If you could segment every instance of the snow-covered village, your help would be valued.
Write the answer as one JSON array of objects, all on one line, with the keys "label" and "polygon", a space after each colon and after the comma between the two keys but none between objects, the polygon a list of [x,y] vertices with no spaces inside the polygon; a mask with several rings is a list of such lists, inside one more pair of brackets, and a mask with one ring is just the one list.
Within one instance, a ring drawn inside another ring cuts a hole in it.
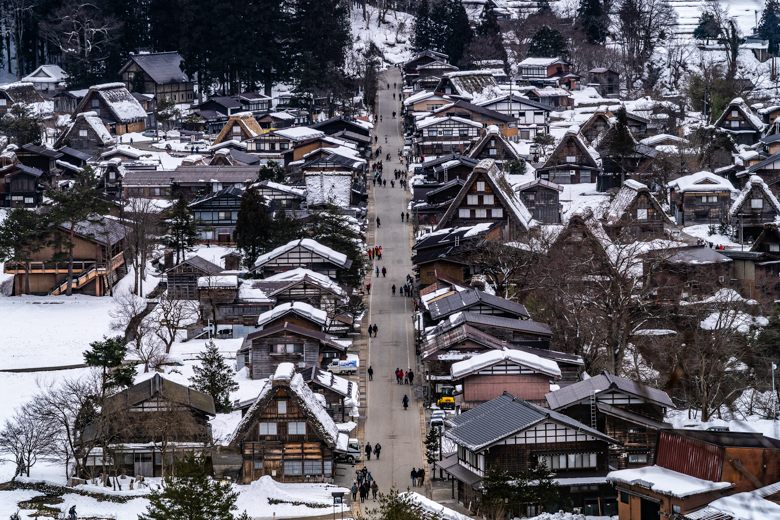
[{"label": "snow-covered village", "polygon": [[780,128],[780,0],[104,0],[0,0],[0,520],[780,520]]}]

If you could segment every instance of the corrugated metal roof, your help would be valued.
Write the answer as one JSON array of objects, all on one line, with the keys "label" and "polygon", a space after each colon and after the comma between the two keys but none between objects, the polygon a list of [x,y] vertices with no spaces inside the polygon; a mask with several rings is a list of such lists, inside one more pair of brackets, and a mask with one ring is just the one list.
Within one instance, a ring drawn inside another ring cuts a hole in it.
[{"label": "corrugated metal roof", "polygon": [[[131,55],[130,59],[136,62],[152,79],[157,84],[164,85],[166,84],[188,82],[190,78],[181,70],[181,64],[183,59],[178,52],[163,52],[161,53],[143,54]],[[123,70],[127,67],[126,65]]]},{"label": "corrugated metal roof", "polygon": [[149,185],[160,186],[168,186],[171,182],[178,183],[204,183],[214,181],[225,183],[240,183],[257,181],[259,166],[246,167],[236,166],[180,166],[172,171],[142,170],[128,171],[122,183],[127,186]]},{"label": "corrugated metal roof", "polygon": [[665,392],[646,385],[615,376],[606,371],[590,378],[549,393],[545,396],[551,409],[558,410],[569,406],[589,397],[594,391],[598,393],[613,388],[646,399],[665,407],[674,408],[674,404]]},{"label": "corrugated metal roof", "polygon": [[[89,237],[99,243],[105,244],[107,236],[112,244],[117,243],[131,232],[130,228],[110,218],[104,218],[96,222],[86,221],[80,222],[75,225],[75,232],[83,236]],[[70,223],[63,223],[59,226],[70,231]]]},{"label": "corrugated metal roof", "polygon": [[[224,271],[224,269],[217,265],[199,256],[196,255],[184,260],[180,265],[186,263],[195,267],[199,269],[209,275],[215,275],[220,273]],[[179,266],[178,265],[166,271],[166,273]]]},{"label": "corrugated metal roof", "polygon": [[506,312],[520,316],[530,317],[526,309],[523,305],[486,293],[477,289],[469,289],[471,290],[462,291],[436,301],[428,305],[432,320],[436,321],[456,312],[462,311],[481,303]]},{"label": "corrugated metal roof", "polygon": [[530,320],[522,320],[470,312],[463,312],[455,321],[461,321],[464,323],[471,323],[500,328],[505,328],[513,330],[538,334],[552,335],[552,331],[547,324]]}]

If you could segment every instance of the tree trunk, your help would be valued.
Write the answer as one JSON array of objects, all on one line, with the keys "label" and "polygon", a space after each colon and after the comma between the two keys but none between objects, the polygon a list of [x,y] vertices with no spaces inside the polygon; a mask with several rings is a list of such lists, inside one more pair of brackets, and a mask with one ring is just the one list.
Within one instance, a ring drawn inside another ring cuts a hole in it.
[{"label": "tree trunk", "polygon": [[71,222],[71,228],[69,238],[69,244],[68,267],[68,274],[66,294],[68,296],[72,295],[73,264],[74,262],[73,254],[74,244],[75,226],[75,222]]},{"label": "tree trunk", "polygon": [[25,268],[25,294],[29,295],[30,293],[29,276],[29,272],[31,268],[31,262],[27,261]]}]

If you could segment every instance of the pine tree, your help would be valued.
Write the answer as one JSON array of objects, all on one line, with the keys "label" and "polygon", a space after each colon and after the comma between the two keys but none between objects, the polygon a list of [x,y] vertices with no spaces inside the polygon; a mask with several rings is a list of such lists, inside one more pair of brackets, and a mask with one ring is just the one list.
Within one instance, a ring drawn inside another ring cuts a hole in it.
[{"label": "pine tree", "polygon": [[18,207],[11,210],[0,226],[0,261],[6,261],[17,262],[25,265],[24,286],[24,293],[29,295],[29,273],[32,254],[42,250],[46,243],[49,233],[45,215],[34,212],[22,207]]},{"label": "pine tree", "polygon": [[710,39],[716,39],[720,32],[720,28],[714,15],[710,11],[705,11],[700,16],[698,25],[694,30],[693,37],[700,40],[705,40],[708,45]]},{"label": "pine tree", "polygon": [[531,40],[527,53],[528,57],[562,57],[568,54],[566,39],[559,31],[543,24],[537,31]]},{"label": "pine tree", "polygon": [[190,380],[193,384],[193,388],[213,397],[217,413],[229,413],[232,409],[229,392],[237,390],[239,386],[233,378],[234,371],[226,364],[224,358],[219,352],[213,340],[209,340],[206,345],[206,350],[196,357],[202,364],[193,367],[194,375]]},{"label": "pine tree", "polygon": [[601,0],[581,0],[578,12],[579,20],[583,28],[590,44],[603,44],[606,40],[610,22],[604,6]]},{"label": "pine tree", "polygon": [[258,182],[266,180],[278,183],[283,183],[285,179],[286,175],[285,169],[275,161],[268,161],[267,164],[263,165],[259,171],[258,176]]},{"label": "pine tree", "polygon": [[[84,166],[81,172],[74,174],[70,188],[66,191],[51,189],[47,192],[50,202],[47,206],[52,209],[49,213],[49,220],[66,228],[66,232],[55,236],[56,246],[67,249],[68,274],[66,292],[68,296],[72,295],[73,265],[74,259],[75,237],[77,225],[85,223],[101,225],[103,221],[102,216],[108,214],[110,207],[109,203],[101,197],[102,192],[99,186],[100,182],[93,168],[89,166]],[[59,261],[61,255],[55,255]]]},{"label": "pine tree", "polygon": [[205,458],[188,454],[183,461],[176,463],[176,476],[165,477],[162,489],[153,490],[149,497],[149,504],[145,513],[138,516],[140,520],[234,520],[232,512],[237,509],[236,504],[238,494],[230,483],[212,480],[205,471]]},{"label": "pine tree", "polygon": [[85,351],[84,356],[85,362],[88,366],[100,368],[102,375],[102,386],[104,390],[108,390],[132,386],[136,371],[135,365],[123,365],[127,350],[123,336],[117,336],[109,339],[104,336],[103,340],[90,343],[91,350]]},{"label": "pine tree", "polygon": [[448,22],[447,35],[444,52],[449,56],[450,63],[459,64],[464,54],[467,47],[473,39],[473,34],[465,8],[460,0],[449,0],[446,8],[449,13],[447,18]]},{"label": "pine tree", "polygon": [[196,244],[198,236],[195,218],[184,195],[181,193],[174,197],[171,206],[163,213],[161,223],[162,227],[163,243],[176,251],[176,264],[183,260],[187,251],[191,251]]},{"label": "pine tree", "polygon": [[550,510],[553,506],[559,502],[559,490],[554,480],[554,474],[548,469],[544,460],[540,460],[538,464],[524,473],[522,481],[534,484],[526,487],[526,496],[524,501],[534,503],[541,504],[546,510]]},{"label": "pine tree", "polygon": [[428,0],[421,0],[417,8],[415,21],[413,41],[413,46],[414,52],[418,53],[427,50],[433,49],[432,32],[432,22],[430,16],[430,9]]},{"label": "pine tree", "polygon": [[285,210],[277,210],[271,222],[267,245],[267,249],[271,250],[288,243],[293,240],[300,238],[305,238],[304,229],[301,220],[293,216],[289,216]]},{"label": "pine tree", "polygon": [[435,520],[439,520],[439,515],[426,510],[418,501],[412,499],[409,493],[400,493],[394,485],[387,493],[379,493],[379,508],[367,511],[367,518],[371,518],[377,520],[421,520],[426,519]]},{"label": "pine tree", "polygon": [[[430,12],[431,38],[431,43],[430,48],[438,52],[447,53],[447,45],[450,35],[450,12],[448,8],[447,0],[434,0]],[[449,59],[451,63],[454,63],[450,55]]]},{"label": "pine tree", "polygon": [[438,427],[432,427],[427,434],[423,443],[426,448],[426,459],[431,468],[439,460],[440,450],[440,431]]},{"label": "pine tree", "polygon": [[477,26],[475,32],[477,36],[489,36],[502,33],[494,10],[491,6],[487,5],[483,10],[481,15],[479,24]]},{"label": "pine tree", "polygon": [[633,153],[636,147],[636,143],[628,127],[627,110],[622,106],[615,112],[616,121],[612,130],[610,133],[609,152],[616,160],[621,169],[621,181],[625,181],[625,159]]},{"label": "pine tree", "polygon": [[777,56],[780,49],[780,2],[777,0],[767,0],[765,6],[761,19],[758,26],[758,34],[764,39],[768,40],[768,52],[774,56]]},{"label": "pine tree", "polygon": [[36,114],[31,107],[22,103],[16,103],[10,109],[0,120],[0,132],[8,137],[10,142],[21,147],[26,144],[40,145],[42,143],[43,129],[43,123],[41,117]]},{"label": "pine tree", "polygon": [[338,277],[339,281],[350,287],[356,288],[361,286],[366,271],[364,254],[360,243],[360,236],[346,223],[346,219],[335,206],[329,206],[323,210],[313,215],[306,228],[307,236],[322,244],[346,255],[348,259],[352,260],[352,264],[349,270],[339,272]]},{"label": "pine tree", "polygon": [[258,256],[267,250],[271,221],[265,199],[260,194],[256,188],[250,187],[242,196],[234,233],[234,239],[238,248],[243,252],[245,265],[249,268],[253,265]]}]

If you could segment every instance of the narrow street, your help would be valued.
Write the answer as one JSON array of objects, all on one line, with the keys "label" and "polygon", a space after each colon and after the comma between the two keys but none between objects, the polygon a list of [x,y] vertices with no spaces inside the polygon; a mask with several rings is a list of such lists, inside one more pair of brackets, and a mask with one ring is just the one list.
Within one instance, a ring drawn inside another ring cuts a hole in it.
[{"label": "narrow street", "polygon": [[[369,340],[367,363],[373,367],[375,377],[367,385],[367,397],[368,407],[364,441],[374,446],[378,441],[382,446],[380,460],[365,461],[377,483],[381,492],[388,492],[393,484],[401,491],[411,485],[410,473],[412,468],[419,468],[423,462],[423,452],[419,403],[414,397],[412,385],[397,385],[394,373],[397,368],[417,370],[411,315],[412,299],[399,296],[400,289],[406,282],[406,274],[412,274],[410,243],[410,224],[401,221],[401,211],[405,212],[410,195],[396,183],[395,189],[390,187],[394,169],[403,169],[398,160],[397,152],[404,144],[400,115],[393,119],[392,110],[400,114],[399,94],[402,81],[400,71],[394,68],[385,72],[384,79],[380,79],[379,99],[377,109],[384,119],[376,125],[376,134],[382,147],[382,158],[389,152],[392,160],[385,161],[383,177],[387,182],[386,187],[372,187],[375,216],[380,218],[381,225],[376,229],[374,244],[383,247],[382,260],[375,260],[372,267],[387,268],[387,277],[370,277],[371,289],[369,322],[378,326],[378,336]],[[407,394],[410,400],[409,410],[404,410],[401,399]],[[390,290],[394,283],[397,289],[395,297]],[[377,507],[374,503],[366,503],[367,508]],[[386,134],[389,140],[384,143]]]}]

